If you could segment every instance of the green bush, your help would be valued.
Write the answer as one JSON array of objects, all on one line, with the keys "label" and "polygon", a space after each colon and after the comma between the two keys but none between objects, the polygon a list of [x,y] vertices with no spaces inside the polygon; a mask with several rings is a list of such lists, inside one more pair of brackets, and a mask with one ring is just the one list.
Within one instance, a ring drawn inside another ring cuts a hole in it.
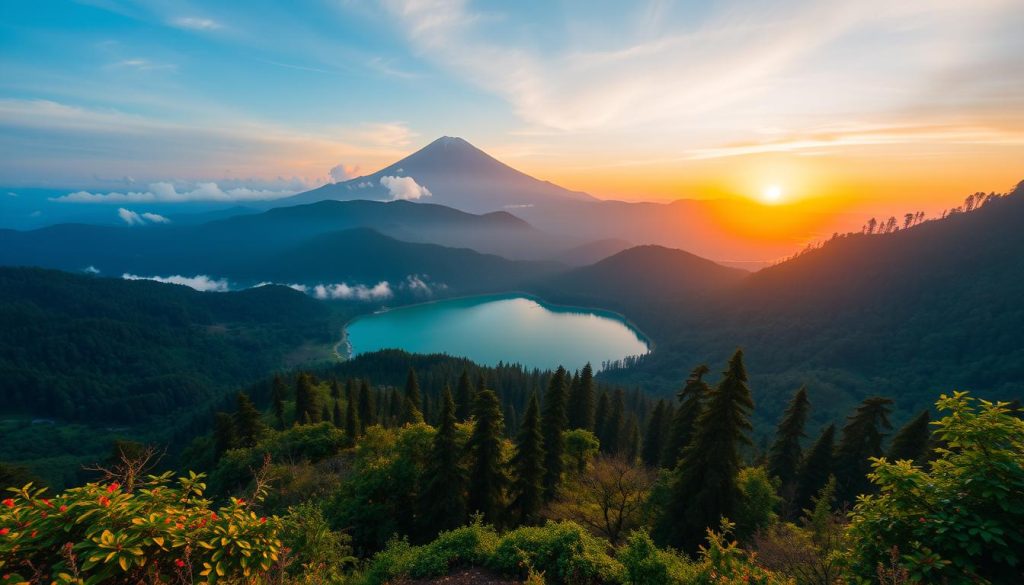
[{"label": "green bush", "polygon": [[607,542],[590,534],[587,530],[572,522],[550,522],[542,527],[522,527],[512,531],[503,536],[488,564],[491,568],[507,574],[527,576],[531,569],[544,573],[549,582],[568,584],[615,583],[621,582],[623,569],[621,564],[607,553]]},{"label": "green bush", "polygon": [[906,461],[891,462],[876,458],[870,480],[880,489],[878,495],[862,496],[852,513],[849,531],[853,547],[853,569],[863,579],[874,579],[879,565],[889,565],[892,549],[902,553],[897,562],[915,581],[934,583],[1001,583],[1024,582],[1021,560],[1024,549],[1024,422],[1009,412],[1007,404],[973,400],[965,392],[941,397],[936,406],[948,415],[933,424],[941,446],[935,450],[937,457],[927,470]]},{"label": "green bush", "polygon": [[498,545],[499,538],[493,527],[476,523],[447,532],[442,533],[432,542],[420,548],[420,552],[411,565],[409,575],[415,578],[437,577],[447,574],[452,567],[461,565],[474,566],[481,566],[486,564]]},{"label": "green bush", "polygon": [[642,531],[636,531],[629,536],[623,549],[619,552],[618,559],[624,567],[624,582],[630,585],[670,585],[695,582],[699,570],[685,557],[657,548],[649,535]]}]

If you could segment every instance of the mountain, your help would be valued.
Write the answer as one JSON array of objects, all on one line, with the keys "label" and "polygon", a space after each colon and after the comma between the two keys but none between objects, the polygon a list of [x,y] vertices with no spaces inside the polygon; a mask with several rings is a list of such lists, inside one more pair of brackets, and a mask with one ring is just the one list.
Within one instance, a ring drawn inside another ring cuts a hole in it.
[{"label": "mountain", "polygon": [[255,260],[249,266],[236,272],[240,278],[260,278],[283,282],[341,282],[373,284],[384,282],[401,286],[410,282],[414,292],[427,292],[423,287],[431,287],[431,293],[443,291],[461,294],[499,292],[519,287],[523,283],[562,269],[560,265],[551,263],[515,261],[466,249],[400,241],[368,228],[356,228],[319,235],[306,242],[277,254]]},{"label": "mountain", "polygon": [[309,203],[325,200],[349,200],[358,199],[389,200],[395,197],[385,184],[388,177],[409,178],[429,190],[430,195],[423,200],[477,213],[516,209],[551,201],[594,201],[591,196],[536,179],[501,162],[461,138],[455,137],[441,137],[418,151],[372,174],[325,186],[273,202],[276,207]]},{"label": "mountain", "polygon": [[805,383],[809,387],[817,421],[833,420],[869,394],[893,396],[901,413],[927,408],[934,393],[968,389],[980,396],[1005,400],[1024,399],[1024,264],[1024,184],[1009,195],[993,200],[974,212],[956,214],[893,233],[837,237],[820,248],[748,276],[697,304],[689,300],[658,302],[626,299],[622,310],[658,342],[657,350],[632,369],[608,373],[609,378],[672,390],[695,364],[720,362],[739,346],[745,349],[756,399],[765,412],[780,412],[792,391]]},{"label": "mountain", "polygon": [[[274,209],[256,214],[245,214],[194,226],[167,225],[127,227],[64,224],[27,232],[0,229],[0,265],[33,265],[80,272],[90,266],[103,274],[172,275],[206,275],[252,284],[288,276],[294,283],[315,284],[328,275],[336,282],[370,284],[394,278],[397,265],[410,271],[397,275],[401,281],[413,274],[441,278],[432,274],[435,267],[448,266],[455,257],[494,279],[475,278],[467,271],[444,270],[444,278],[472,284],[474,290],[497,283],[508,283],[524,275],[549,272],[554,266],[539,264],[531,266],[461,248],[474,248],[486,251],[511,250],[527,257],[545,256],[551,250],[561,250],[562,240],[544,235],[522,220],[505,212],[475,215],[442,206],[408,202],[324,201],[313,204]],[[344,266],[361,266],[359,273],[345,273]],[[406,256],[397,252],[398,247],[416,251]],[[348,236],[327,236],[355,228]],[[358,264],[368,258],[377,258],[376,264]],[[310,269],[308,275],[295,270],[298,265]],[[385,258],[384,249],[397,255]],[[425,242],[445,244],[424,247]],[[330,267],[319,265],[329,259]],[[372,283],[353,279],[374,279]]]},{"label": "mountain", "polygon": [[630,242],[615,238],[605,238],[574,246],[555,255],[553,259],[571,266],[584,266],[598,262],[633,246]]},{"label": "mountain", "polygon": [[553,276],[537,288],[543,293],[561,300],[620,309],[637,304],[661,303],[686,299],[693,301],[736,285],[750,273],[722,266],[684,251],[651,245],[633,247],[588,266],[578,268]]}]

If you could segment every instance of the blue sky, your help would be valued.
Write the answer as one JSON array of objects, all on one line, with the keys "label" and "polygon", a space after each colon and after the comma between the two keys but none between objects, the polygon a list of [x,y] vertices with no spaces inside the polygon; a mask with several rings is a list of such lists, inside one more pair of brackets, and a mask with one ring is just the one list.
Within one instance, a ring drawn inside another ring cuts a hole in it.
[{"label": "blue sky", "polygon": [[184,192],[210,181],[239,198],[274,196],[324,182],[333,167],[368,173],[442,135],[459,135],[529,173],[602,196],[643,199],[740,195],[771,181],[796,194],[900,189],[918,196],[936,191],[935,172],[945,172],[949,198],[971,185],[987,190],[1006,187],[1024,159],[1024,4],[1017,0],[931,0],[651,2],[476,2],[452,0],[186,2],[173,0],[10,0],[0,6],[0,184],[106,191],[147,190],[152,183],[171,182]]}]

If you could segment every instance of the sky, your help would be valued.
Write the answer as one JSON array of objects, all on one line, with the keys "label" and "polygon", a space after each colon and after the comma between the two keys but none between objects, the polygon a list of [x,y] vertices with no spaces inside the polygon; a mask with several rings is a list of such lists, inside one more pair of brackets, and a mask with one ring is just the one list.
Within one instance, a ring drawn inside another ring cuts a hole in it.
[{"label": "sky", "polygon": [[684,198],[749,198],[768,203],[855,212],[945,208],[974,191],[1007,191],[1024,176],[1024,3],[1019,0],[736,0],[675,2],[391,0],[230,1],[126,0],[10,0],[0,3],[0,186],[117,191],[160,188],[229,200],[270,198],[373,171],[444,135],[460,136],[523,172],[604,198],[657,201]]}]

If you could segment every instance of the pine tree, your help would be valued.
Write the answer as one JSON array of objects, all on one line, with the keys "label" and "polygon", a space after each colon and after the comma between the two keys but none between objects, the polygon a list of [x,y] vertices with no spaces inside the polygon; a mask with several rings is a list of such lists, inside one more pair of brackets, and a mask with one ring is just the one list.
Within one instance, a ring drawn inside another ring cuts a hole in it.
[{"label": "pine tree", "polygon": [[625,426],[625,442],[621,453],[630,464],[634,464],[639,456],[641,449],[641,438],[639,428],[639,421],[636,415],[630,415],[628,423]]},{"label": "pine tree", "polygon": [[341,400],[336,398],[333,402],[333,409],[332,416],[331,420],[333,425],[337,428],[343,428],[344,424],[345,418],[344,414],[341,408]]},{"label": "pine tree", "polygon": [[802,455],[800,441],[805,436],[804,429],[810,406],[807,394],[806,387],[801,387],[794,395],[790,401],[776,432],[775,440],[769,451],[767,466],[768,473],[772,476],[779,478],[783,487],[783,492],[787,492],[795,480]]},{"label": "pine tree", "polygon": [[219,459],[229,449],[235,448],[236,444],[236,439],[234,423],[234,418],[229,413],[219,412],[215,415],[213,436],[214,442],[214,453],[215,459]]},{"label": "pine tree", "polygon": [[545,470],[543,465],[545,454],[543,448],[543,439],[537,398],[535,393],[530,399],[516,443],[516,450],[511,462],[514,475],[512,489],[513,499],[511,508],[519,523],[524,524],[534,523],[544,502],[544,484]]},{"label": "pine tree", "polygon": [[610,401],[610,408],[606,417],[603,423],[604,432],[601,440],[604,452],[611,454],[620,454],[625,446],[626,435],[624,434],[627,429],[625,427],[625,413],[624,394],[621,389],[616,389],[614,396]]},{"label": "pine tree", "polygon": [[659,465],[664,448],[666,431],[666,405],[664,400],[659,400],[656,404],[649,420],[644,438],[641,456],[644,463],[651,467],[655,467]]},{"label": "pine tree", "polygon": [[882,456],[883,430],[891,429],[891,424],[888,419],[892,399],[880,397],[871,397],[864,400],[847,420],[836,449],[835,466],[835,473],[837,481],[837,500],[841,503],[852,503],[859,494],[866,493],[872,488],[867,476],[871,469],[870,458]]},{"label": "pine tree", "polygon": [[[335,378],[331,380],[330,391],[330,397],[336,400],[341,397],[341,389],[338,380]],[[351,385],[351,378],[346,382]]]},{"label": "pine tree", "polygon": [[545,454],[544,465],[545,470],[544,483],[544,495],[545,501],[551,501],[555,496],[559,487],[563,470],[564,437],[563,433],[567,424],[566,405],[566,378],[567,374],[564,368],[559,367],[549,381],[548,389],[544,397],[544,403],[541,424],[544,441],[543,445]]},{"label": "pine tree", "polygon": [[271,395],[271,403],[272,409],[277,425],[277,429],[284,429],[285,425],[284,418],[284,413],[285,409],[284,402],[287,392],[286,386],[281,375],[275,375],[273,379]]},{"label": "pine tree", "polygon": [[496,394],[489,389],[477,393],[474,410],[475,424],[467,446],[471,456],[471,462],[468,491],[469,495],[468,508],[472,512],[480,512],[488,523],[498,524],[501,520],[501,512],[504,506],[504,495],[507,479],[502,468],[501,460],[503,427],[501,410]]},{"label": "pine tree", "polygon": [[459,449],[456,438],[456,426],[455,405],[449,390],[446,386],[442,398],[442,409],[438,428],[433,440],[430,459],[428,460],[424,476],[426,483],[420,494],[421,532],[425,538],[431,538],[439,532],[456,528],[464,524],[466,517],[466,499],[465,495],[466,479],[465,472],[461,465]]},{"label": "pine tree", "polygon": [[710,388],[703,378],[710,370],[707,366],[702,364],[692,371],[683,388],[677,396],[680,403],[671,422],[669,433],[662,460],[662,467],[675,468],[683,451],[689,443],[694,433],[697,421],[702,412],[705,398],[710,394]]},{"label": "pine tree", "polygon": [[600,448],[602,452],[607,452],[608,443],[606,433],[606,423],[609,412],[609,397],[606,391],[600,394],[597,403],[593,418],[593,431],[600,441]]},{"label": "pine tree", "polygon": [[593,373],[591,365],[587,363],[573,385],[569,397],[568,409],[569,429],[582,428],[580,429],[595,431],[595,392],[593,380]]},{"label": "pine tree", "polygon": [[400,394],[397,390],[391,390],[389,393],[390,398],[389,403],[388,421],[390,426],[395,426],[401,423],[400,422],[403,410],[403,401]]},{"label": "pine tree", "polygon": [[894,437],[887,453],[887,458],[892,461],[901,460],[909,460],[916,463],[922,462],[926,457],[931,443],[930,420],[929,410],[924,410],[916,417],[900,429]]},{"label": "pine tree", "polygon": [[247,394],[239,392],[236,398],[237,407],[234,417],[234,432],[236,444],[241,447],[254,447],[265,430],[260,411],[255,406]]},{"label": "pine tree", "polygon": [[674,470],[667,513],[660,519],[660,532],[667,543],[693,552],[705,539],[707,527],[717,527],[722,517],[733,517],[738,497],[737,479],[741,465],[739,449],[743,444],[750,444],[748,434],[751,429],[749,417],[753,407],[741,350],[737,350],[732,357],[720,383],[708,398],[707,406],[698,418],[692,441],[684,450],[679,463]]},{"label": "pine tree", "polygon": [[322,405],[319,418],[317,422],[322,421],[330,422],[332,419],[331,411],[328,405],[325,400]]},{"label": "pine tree", "polygon": [[361,381],[358,399],[358,416],[360,423],[360,433],[364,433],[367,427],[372,426],[376,423],[376,414],[374,410],[374,404],[372,400],[369,382],[365,379]]},{"label": "pine tree", "polygon": [[423,422],[423,416],[419,406],[421,402],[419,384],[414,370],[410,367],[407,378],[399,423],[401,425],[418,423]]},{"label": "pine tree", "polygon": [[356,440],[360,435],[360,421],[358,416],[356,396],[354,387],[350,387],[348,393],[345,414],[345,430],[347,439],[350,445],[354,445]]},{"label": "pine tree", "polygon": [[464,368],[458,380],[455,400],[456,408],[455,415],[457,420],[464,421],[470,417],[472,412],[474,399],[474,392],[471,386],[468,371]]},{"label": "pine tree", "polygon": [[799,467],[792,505],[792,516],[798,516],[800,511],[810,506],[813,498],[825,485],[834,470],[834,453],[835,425],[833,424],[825,428],[803,459]]},{"label": "pine tree", "polygon": [[311,375],[307,373],[300,373],[297,379],[296,386],[296,421],[300,424],[309,424],[318,422],[323,419],[323,410],[319,403],[319,397],[316,390],[313,385],[313,380]]}]

